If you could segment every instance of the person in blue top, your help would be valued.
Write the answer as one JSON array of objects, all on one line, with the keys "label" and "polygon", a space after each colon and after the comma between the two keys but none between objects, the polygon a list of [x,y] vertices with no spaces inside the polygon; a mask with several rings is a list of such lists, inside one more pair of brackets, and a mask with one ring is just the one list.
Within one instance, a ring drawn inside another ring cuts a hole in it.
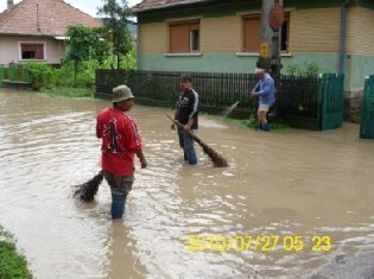
[{"label": "person in blue top", "polygon": [[256,69],[256,75],[259,81],[251,92],[251,96],[259,96],[259,105],[257,113],[259,124],[259,129],[265,131],[270,131],[270,127],[267,118],[267,114],[269,110],[274,104],[276,100],[275,97],[275,88],[274,81],[270,74],[266,73],[264,69]]}]

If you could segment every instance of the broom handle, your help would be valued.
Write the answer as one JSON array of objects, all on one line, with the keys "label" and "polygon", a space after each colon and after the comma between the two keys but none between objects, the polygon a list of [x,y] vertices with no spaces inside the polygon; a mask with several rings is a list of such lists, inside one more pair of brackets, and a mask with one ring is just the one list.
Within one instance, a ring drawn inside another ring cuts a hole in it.
[{"label": "broom handle", "polygon": [[199,138],[194,134],[190,131],[185,129],[183,125],[177,120],[173,119],[170,115],[166,114],[167,117],[180,129],[184,132],[190,137],[194,140],[200,145],[203,144],[202,140]]}]

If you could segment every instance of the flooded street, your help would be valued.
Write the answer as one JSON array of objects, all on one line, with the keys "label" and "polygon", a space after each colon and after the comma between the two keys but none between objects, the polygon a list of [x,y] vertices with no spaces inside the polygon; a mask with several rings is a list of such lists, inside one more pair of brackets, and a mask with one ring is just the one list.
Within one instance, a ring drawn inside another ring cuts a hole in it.
[{"label": "flooded street", "polygon": [[[232,121],[202,115],[199,136],[228,159],[230,167],[222,169],[212,168],[209,160],[198,147],[199,164],[196,168],[185,165],[177,143],[177,137],[170,129],[170,121],[165,117],[166,109],[135,106],[132,112],[141,128],[149,167],[141,171],[137,164],[136,180],[128,199],[124,222],[112,222],[109,214],[111,201],[109,188],[105,181],[101,186],[95,203],[83,204],[71,199],[72,185],[83,183],[100,170],[100,142],[95,136],[95,123],[97,112],[111,103],[101,100],[49,97],[28,92],[4,91],[0,92],[0,224],[13,233],[18,241],[18,247],[24,251],[37,278],[288,278],[310,277],[320,268],[342,255],[352,255],[367,251],[374,252],[374,141],[358,139],[358,125],[347,124],[341,129],[323,132],[291,130],[266,134],[232,125]],[[189,235],[213,235],[229,237],[246,236],[300,236],[304,247],[298,251],[286,251],[282,241],[271,251],[254,250],[217,252],[211,251],[189,253],[187,249]],[[315,236],[327,236],[331,238],[331,251],[311,251],[316,244]]]}]

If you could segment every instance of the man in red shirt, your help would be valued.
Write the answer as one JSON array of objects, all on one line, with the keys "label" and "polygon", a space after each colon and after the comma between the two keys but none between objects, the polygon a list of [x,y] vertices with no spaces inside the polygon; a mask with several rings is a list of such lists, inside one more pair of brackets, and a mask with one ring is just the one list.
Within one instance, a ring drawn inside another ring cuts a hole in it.
[{"label": "man in red shirt", "polygon": [[97,117],[96,134],[98,138],[102,139],[102,169],[104,176],[111,188],[112,198],[111,214],[113,219],[119,219],[123,217],[126,199],[134,181],[134,153],[139,158],[142,168],[146,168],[147,164],[145,157],[142,151],[142,141],[135,120],[126,113],[132,108],[134,97],[130,89],[125,85],[121,85],[113,89],[113,100],[112,98],[113,107],[104,108]]}]

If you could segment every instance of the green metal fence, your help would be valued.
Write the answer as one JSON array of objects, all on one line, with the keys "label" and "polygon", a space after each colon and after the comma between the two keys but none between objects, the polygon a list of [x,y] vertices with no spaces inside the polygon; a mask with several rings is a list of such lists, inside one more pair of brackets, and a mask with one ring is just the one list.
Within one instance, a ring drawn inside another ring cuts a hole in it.
[{"label": "green metal fence", "polygon": [[364,96],[361,111],[361,117],[360,134],[360,138],[367,138],[374,139],[374,75],[373,75],[366,79],[365,83]]},{"label": "green metal fence", "polygon": [[320,130],[334,129],[342,126],[343,118],[344,98],[343,100],[344,88],[344,76],[339,76],[335,74],[325,74],[322,76],[321,91],[321,96],[320,94],[321,102],[321,114],[320,112],[321,119],[321,123]]},{"label": "green metal fence", "polygon": [[[136,96],[139,103],[170,107],[175,107],[176,101],[176,94],[179,89],[179,80],[183,72],[136,71],[126,73],[125,71],[111,70],[105,70],[101,69],[96,71],[96,97],[105,98],[107,99],[111,97],[112,88],[120,84],[125,83],[129,85]],[[194,82],[194,88],[199,92],[200,104],[200,108],[204,111],[214,114],[220,113],[229,106],[239,101],[237,109],[233,111],[232,115],[240,117],[248,117],[250,111],[254,111],[255,101],[250,95],[251,89],[256,85],[256,78],[254,74],[226,73],[216,73],[190,72]]]},{"label": "green metal fence", "polygon": [[[313,78],[289,76],[282,75],[277,93],[277,107],[278,117],[293,126],[300,128],[316,130],[323,130],[341,127],[343,119],[343,77],[332,74],[326,74],[319,78]],[[200,106],[203,111],[215,114],[220,113],[229,106],[239,101],[239,105],[230,116],[247,118],[249,114],[255,112],[256,104],[255,98],[250,98],[250,92],[257,82],[254,74],[227,73],[208,73],[199,72],[190,74],[193,78],[195,89],[199,92]],[[127,73],[123,71],[101,69],[96,71],[96,97],[110,99],[112,88],[125,82],[130,86],[137,97],[138,103],[174,107],[179,84],[180,72],[135,71]]]},{"label": "green metal fence", "polygon": [[27,70],[26,69],[27,66],[23,64],[11,64],[6,68],[4,68],[4,80],[15,81],[19,81],[28,82],[30,81],[30,77]]},{"label": "green metal fence", "polygon": [[277,96],[277,111],[279,117],[294,127],[315,130],[320,130],[320,99],[319,101],[321,78],[311,78],[292,76],[286,76],[282,75],[280,81]]}]

